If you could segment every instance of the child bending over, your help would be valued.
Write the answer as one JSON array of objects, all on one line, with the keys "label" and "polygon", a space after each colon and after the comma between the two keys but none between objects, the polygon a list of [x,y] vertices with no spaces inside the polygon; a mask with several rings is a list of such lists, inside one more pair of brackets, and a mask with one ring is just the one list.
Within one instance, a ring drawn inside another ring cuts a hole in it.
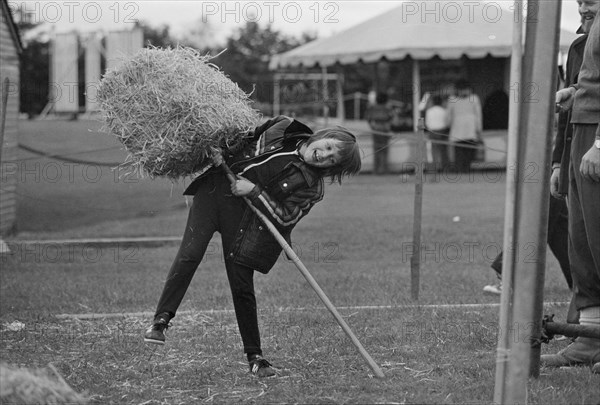
[{"label": "child bending over", "polygon": [[[323,177],[327,177],[341,184],[342,177],[358,174],[361,166],[359,149],[355,136],[342,127],[323,129],[315,133],[299,121],[283,116],[278,116],[268,121],[248,134],[237,144],[230,148],[226,148],[215,159],[215,165],[192,182],[183,194],[194,196],[180,248],[168,274],[155,314],[153,324],[145,331],[144,340],[149,343],[165,344],[164,332],[180,305],[195,272],[202,260],[214,232],[221,234],[226,269],[239,330],[251,372],[259,377],[276,375],[270,363],[262,356],[253,278],[255,271],[267,274],[275,263],[282,250],[275,238],[241,197],[245,197],[273,223],[289,244],[292,229],[324,195]],[[218,167],[222,158],[237,176],[237,181],[231,185],[223,169]]]}]

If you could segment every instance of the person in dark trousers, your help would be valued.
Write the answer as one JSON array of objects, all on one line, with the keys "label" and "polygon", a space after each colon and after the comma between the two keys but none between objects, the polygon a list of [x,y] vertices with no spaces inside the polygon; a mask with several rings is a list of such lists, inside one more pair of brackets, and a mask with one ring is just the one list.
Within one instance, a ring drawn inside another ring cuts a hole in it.
[{"label": "person in dark trousers", "polygon": [[[559,263],[561,269],[569,289],[573,289],[573,283],[568,253],[568,211],[565,202],[552,197],[550,197],[547,236],[547,244]],[[503,252],[500,252],[492,262],[491,267],[501,281],[497,284],[486,285],[483,290],[487,293],[494,294],[501,294],[501,284],[503,260]],[[572,324],[576,322],[576,311],[570,315]]]},{"label": "person in dark trousers", "polygon": [[[569,215],[569,254],[574,284],[575,304],[579,313],[579,321],[580,325],[600,326],[600,0],[578,1],[580,13],[586,24],[593,20],[584,49],[582,62],[576,83],[557,92],[556,97],[557,107],[563,111],[571,111],[570,123],[574,126],[570,149],[568,201]],[[600,338],[580,337],[558,353],[541,356],[541,364],[550,367],[558,367],[578,365],[590,365],[594,373],[600,373]]]},{"label": "person in dark trousers", "polygon": [[[571,111],[559,111],[556,137],[552,155],[551,193],[556,199],[564,200],[568,193],[569,179],[569,173],[568,169],[570,157],[570,149],[573,132],[573,126],[569,124],[571,117]],[[583,52],[588,36],[585,23],[576,32],[582,35],[571,44],[568,53],[565,74],[565,87],[569,87],[577,83],[577,79],[583,58]],[[565,170],[560,170],[564,164]]]},{"label": "person in dark trousers", "polygon": [[390,137],[387,133],[391,132],[391,127],[393,116],[393,110],[388,104],[388,96],[384,93],[378,93],[376,96],[376,103],[368,108],[366,114],[366,118],[371,130],[375,132],[372,136],[373,142],[374,165],[373,172],[376,174],[386,174],[388,171],[388,146]]},{"label": "person in dark trousers", "polygon": [[[573,284],[568,254],[568,211],[565,199],[568,187],[568,170],[560,171],[561,161],[568,167],[571,140],[572,136],[572,126],[568,124],[571,115],[570,111],[559,111],[556,138],[552,156],[551,195],[549,209],[547,242],[558,261],[569,288],[573,291]],[[577,82],[577,78],[583,57],[583,52],[587,38],[587,32],[591,26],[582,18],[582,24],[576,33],[583,34],[572,43],[569,49],[565,73],[565,88]],[[575,307],[574,292],[567,315],[567,323],[578,323],[578,313]],[[497,256],[491,266],[501,280],[502,258],[502,253]],[[501,294],[501,283],[485,286],[484,291],[488,293]]]},{"label": "person in dark trousers", "polygon": [[[552,170],[550,186],[551,195],[554,197],[551,201],[555,205],[560,204],[562,210],[568,213],[566,202],[566,197],[568,193],[569,179],[569,169],[570,153],[573,130],[573,126],[569,124],[571,117],[571,111],[559,111],[557,133],[552,154]],[[583,58],[583,53],[588,36],[588,32],[591,26],[590,19],[582,18],[582,24],[577,31],[578,34],[583,34],[572,43],[568,52],[565,74],[565,87],[568,87],[576,83]],[[575,303],[575,293],[573,293],[567,317],[567,323],[578,323],[579,315]],[[552,204],[550,207],[550,214],[552,214]],[[565,166],[565,170],[561,170],[561,166]],[[566,244],[568,247],[568,235]]]},{"label": "person in dark trousers", "polygon": [[[254,272],[268,273],[280,255],[282,248],[267,228],[241,197],[245,197],[272,222],[289,243],[292,229],[323,196],[323,178],[327,177],[341,184],[342,177],[357,174],[361,166],[360,154],[355,136],[342,127],[323,129],[315,133],[303,123],[284,116],[279,116],[268,121],[251,132],[238,144],[216,156],[214,166],[191,183],[183,194],[194,196],[182,242],[168,275],[155,312],[154,321],[143,336],[147,343],[165,344],[165,330],[176,313],[214,233],[221,233],[227,275],[231,290],[237,322],[251,372],[260,377],[276,375],[270,363],[262,357],[262,353],[253,280]],[[222,168],[218,167],[223,160],[237,176],[236,182],[231,184]]]},{"label": "person in dark trousers", "polygon": [[460,173],[465,173],[470,171],[471,163],[475,160],[477,148],[482,142],[482,112],[481,103],[479,97],[474,93],[472,88],[468,82],[464,80],[459,80],[455,85],[457,93],[455,97],[449,97],[447,105],[447,111],[449,131],[449,140],[453,143],[454,157],[454,169]]}]

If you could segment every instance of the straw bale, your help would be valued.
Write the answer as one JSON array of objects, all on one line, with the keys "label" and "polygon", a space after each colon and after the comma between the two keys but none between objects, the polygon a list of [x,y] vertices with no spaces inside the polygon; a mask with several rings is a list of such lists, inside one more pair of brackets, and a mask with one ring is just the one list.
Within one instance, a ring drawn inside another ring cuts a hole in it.
[{"label": "straw bale", "polygon": [[215,148],[232,145],[259,122],[260,114],[251,107],[249,95],[244,92],[210,61],[210,56],[200,54],[192,48],[179,47],[175,48],[145,48],[114,69],[107,72],[101,81],[98,94],[105,130],[114,134],[126,148],[128,155],[123,165],[128,166],[140,175],[165,176],[174,179],[191,175],[205,168],[210,162],[209,158]]},{"label": "straw bale", "polygon": [[0,363],[0,403],[21,404],[84,404],[89,402],[89,399],[83,394],[78,393],[69,386],[55,368],[51,364],[48,368],[34,369],[20,368],[3,363]]}]

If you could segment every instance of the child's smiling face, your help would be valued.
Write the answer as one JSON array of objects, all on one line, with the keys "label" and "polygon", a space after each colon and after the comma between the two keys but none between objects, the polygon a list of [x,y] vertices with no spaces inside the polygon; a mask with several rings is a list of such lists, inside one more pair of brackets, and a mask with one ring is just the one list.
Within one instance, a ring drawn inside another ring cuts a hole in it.
[{"label": "child's smiling face", "polygon": [[336,165],[341,161],[340,150],[340,145],[341,141],[331,138],[325,138],[314,141],[309,144],[304,144],[300,149],[300,153],[305,163],[318,168],[328,168]]}]

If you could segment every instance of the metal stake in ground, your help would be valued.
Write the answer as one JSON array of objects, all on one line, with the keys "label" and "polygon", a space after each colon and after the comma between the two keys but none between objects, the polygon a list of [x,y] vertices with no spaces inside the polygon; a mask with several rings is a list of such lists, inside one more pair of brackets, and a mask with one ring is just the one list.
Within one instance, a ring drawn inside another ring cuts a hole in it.
[{"label": "metal stake in ground", "polygon": [[[7,76],[2,83],[0,113],[0,165],[2,162],[2,155],[4,139],[5,126],[6,118],[6,114],[8,106],[8,101],[9,79]],[[10,249],[0,235],[0,255],[6,253],[10,253]]]},{"label": "metal stake in ground", "polygon": [[[366,361],[373,371],[376,377],[380,378],[384,378],[385,376],[380,368],[368,353],[334,306],[296,254],[276,228],[266,216],[255,207],[252,204],[245,196],[244,199],[247,204],[266,226],[281,246],[287,255],[291,259],[324,304],[330,312],[358,350],[361,355]],[[236,180],[236,176],[224,162],[220,165],[226,173],[229,180],[234,184]]]},{"label": "metal stake in ground", "polygon": [[417,149],[417,158],[415,170],[415,189],[413,223],[413,253],[410,260],[411,272],[411,295],[413,300],[418,300],[420,287],[420,269],[421,247],[421,239],[423,192],[423,174],[425,158],[425,136],[424,129],[425,127],[423,118],[419,118],[418,124],[416,133],[418,137],[416,149]]}]

